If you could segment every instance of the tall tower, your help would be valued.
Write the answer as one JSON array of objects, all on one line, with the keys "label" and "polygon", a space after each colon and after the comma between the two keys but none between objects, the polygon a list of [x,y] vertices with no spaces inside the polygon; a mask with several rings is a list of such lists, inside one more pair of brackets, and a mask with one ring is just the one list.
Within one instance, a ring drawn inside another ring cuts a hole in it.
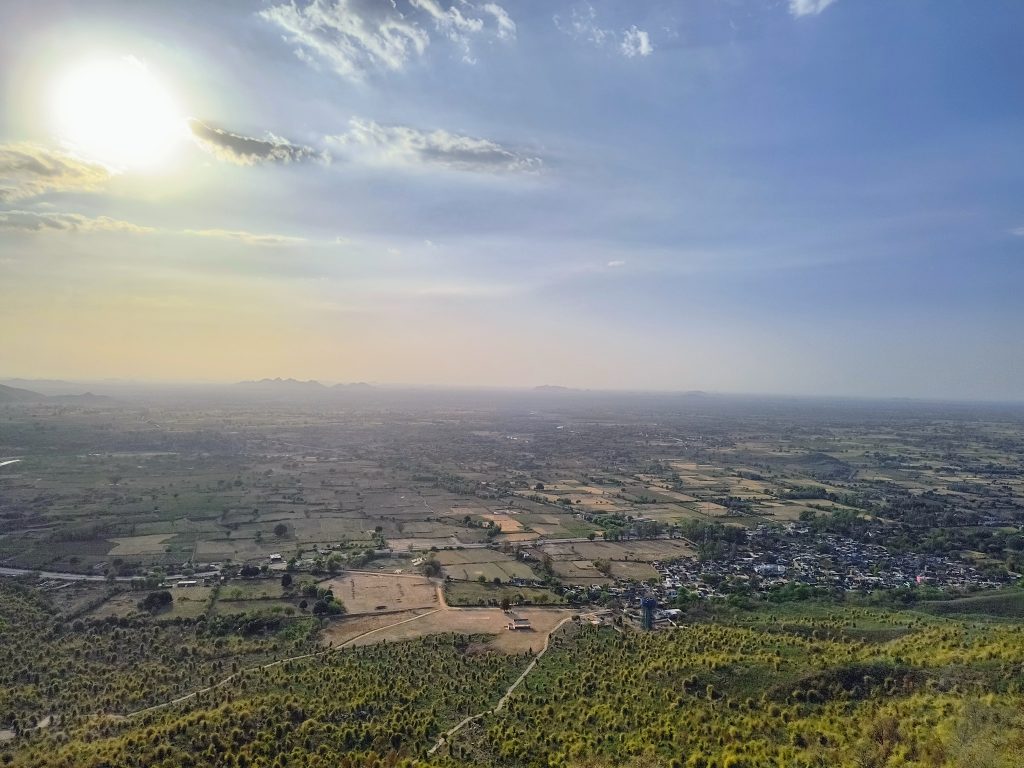
[{"label": "tall tower", "polygon": [[642,629],[649,631],[654,630],[654,614],[657,607],[657,600],[651,597],[644,597],[641,603],[642,613]]}]

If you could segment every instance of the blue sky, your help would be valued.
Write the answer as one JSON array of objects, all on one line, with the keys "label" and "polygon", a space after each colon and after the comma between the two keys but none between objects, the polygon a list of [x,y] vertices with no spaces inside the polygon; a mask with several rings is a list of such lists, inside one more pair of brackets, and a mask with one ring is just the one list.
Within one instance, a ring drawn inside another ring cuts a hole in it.
[{"label": "blue sky", "polygon": [[[1014,1],[692,0],[685,2],[487,2],[483,0],[323,0],[313,3],[14,2],[0,7],[0,322],[18,332],[0,337],[0,357],[7,375],[229,380],[267,376],[441,384],[530,385],[1008,399],[1024,399],[1024,79],[1024,5]],[[142,93],[121,70],[149,78]],[[167,93],[170,113],[148,96]]]}]

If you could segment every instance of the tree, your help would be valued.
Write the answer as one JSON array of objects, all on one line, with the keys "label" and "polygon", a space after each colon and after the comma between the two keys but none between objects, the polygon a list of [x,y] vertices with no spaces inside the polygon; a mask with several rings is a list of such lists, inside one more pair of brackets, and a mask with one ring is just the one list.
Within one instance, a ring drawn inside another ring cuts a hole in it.
[{"label": "tree", "polygon": [[283,522],[279,522],[279,523],[275,525],[273,531],[276,537],[282,538],[286,535],[287,531],[287,526]]},{"label": "tree", "polygon": [[291,573],[284,573],[281,578],[281,585],[284,589],[288,589],[292,586],[293,582],[293,577]]},{"label": "tree", "polygon": [[173,597],[169,591],[165,590],[149,593],[139,604],[140,608],[153,613],[170,607],[173,602]]}]

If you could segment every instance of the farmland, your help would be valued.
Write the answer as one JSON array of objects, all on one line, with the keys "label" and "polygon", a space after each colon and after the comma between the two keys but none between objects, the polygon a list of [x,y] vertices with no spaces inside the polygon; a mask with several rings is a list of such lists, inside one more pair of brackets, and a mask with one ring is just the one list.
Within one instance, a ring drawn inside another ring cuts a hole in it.
[{"label": "farmland", "polygon": [[[1024,555],[1024,417],[1015,410],[708,401],[478,400],[473,407],[429,399],[370,402],[334,410],[307,403],[128,402],[92,407],[30,403],[0,408],[0,455],[18,460],[0,467],[0,564],[10,575],[0,582],[0,629],[7,651],[0,758],[15,765],[118,765],[147,754],[150,764],[209,764],[229,748],[253,766],[320,758],[344,765],[470,765],[625,764],[954,766],[967,754],[1017,755],[1021,599],[1015,583]],[[641,632],[641,606],[654,603],[654,633]],[[244,750],[228,745],[233,733],[249,733]],[[497,711],[497,704],[526,669],[531,671]]]},{"label": "farmland", "polygon": [[[1021,627],[1002,602],[974,598],[971,617],[816,603],[765,606],[742,610],[722,605],[686,620],[680,628],[651,634],[594,625],[569,611],[529,608],[516,611],[533,625],[528,633],[503,630],[508,615],[497,609],[442,608],[347,616],[320,627],[314,622],[223,625],[216,629],[197,619],[168,622],[140,616],[127,623],[100,619],[66,621],[72,600],[59,604],[30,583],[0,582],[0,638],[21,663],[5,665],[1,759],[14,766],[165,764],[216,764],[218,751],[230,748],[250,766],[270,766],[281,760],[321,758],[342,765],[395,764],[448,767],[491,765],[519,768],[551,761],[572,765],[788,765],[961,766],[965,755],[987,754],[991,766],[1015,765],[1023,753],[1019,667],[1024,661]],[[549,651],[531,670],[527,662],[548,643]],[[528,668],[529,673],[496,711],[496,706]],[[441,735],[468,717],[467,725],[445,739]]]},{"label": "farmland", "polygon": [[359,572],[347,574],[321,583],[322,587],[329,589],[345,604],[348,614],[359,614],[386,611],[399,611],[438,606],[437,587],[425,577],[413,575],[372,574]]}]

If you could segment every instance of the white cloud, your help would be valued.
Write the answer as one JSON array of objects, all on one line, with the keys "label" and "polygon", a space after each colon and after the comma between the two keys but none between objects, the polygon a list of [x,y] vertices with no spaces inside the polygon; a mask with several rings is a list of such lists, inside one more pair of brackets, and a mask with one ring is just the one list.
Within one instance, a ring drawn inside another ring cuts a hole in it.
[{"label": "white cloud", "polygon": [[501,39],[515,39],[517,32],[517,27],[515,23],[504,8],[495,3],[491,2],[481,6],[481,10],[489,14],[494,18],[497,25],[497,36]]},{"label": "white cloud", "polygon": [[598,22],[597,13],[592,5],[584,3],[571,9],[568,17],[556,15],[552,18],[556,28],[574,39],[583,41],[598,47],[614,45],[620,54],[628,58],[649,56],[654,50],[649,33],[634,25],[620,32],[601,26]]},{"label": "white cloud", "polygon": [[219,128],[211,126],[199,120],[189,119],[189,126],[194,139],[198,145],[218,159],[238,165],[252,165],[266,163],[283,163],[300,162],[313,159],[325,162],[329,159],[326,154],[307,146],[294,144],[286,139],[268,133],[267,137],[262,139],[241,135]]},{"label": "white cloud", "polygon": [[295,46],[296,56],[314,66],[323,63],[339,75],[358,81],[368,73],[378,71],[399,71],[412,59],[423,56],[431,42],[430,26],[462,49],[464,60],[472,62],[471,40],[486,33],[503,40],[515,39],[516,26],[503,7],[492,1],[479,5],[471,0],[391,0],[313,0],[298,2],[292,1],[262,10],[258,16],[282,29],[286,41]]},{"label": "white cloud", "polygon": [[1024,237],[1024,227],[1019,227],[1011,230],[1011,234],[1017,236]]},{"label": "white cloud", "polygon": [[626,262],[623,260],[613,260],[608,262],[606,266],[609,268],[619,268],[625,266]]},{"label": "white cloud", "polygon": [[7,203],[52,192],[71,191],[96,191],[110,178],[110,172],[102,166],[84,162],[70,155],[29,143],[0,144],[0,203]]},{"label": "white cloud", "polygon": [[113,219],[105,216],[89,217],[75,213],[36,212],[15,210],[0,211],[0,230],[35,233],[82,232],[88,233],[105,232],[119,232],[141,234],[156,232],[153,228],[141,226],[125,221]]},{"label": "white cloud", "polygon": [[249,245],[269,246],[302,244],[308,241],[304,238],[274,234],[256,233],[240,230],[209,229],[201,230],[185,230],[183,234],[200,237],[213,238],[237,241]]},{"label": "white cloud", "polygon": [[408,126],[382,125],[373,121],[351,119],[349,131],[338,136],[328,137],[328,141],[344,150],[354,159],[380,164],[409,166],[432,165],[460,171],[495,174],[508,173],[535,173],[543,169],[542,158],[518,151],[489,140],[450,133],[444,130],[424,131]]},{"label": "white cloud", "polygon": [[789,0],[789,10],[792,15],[796,17],[800,17],[810,15],[817,15],[821,13],[837,0]]},{"label": "white cloud", "polygon": [[638,56],[645,57],[650,55],[654,50],[647,32],[638,28],[634,25],[628,30],[624,34],[620,47],[622,54],[628,58],[632,58]]}]

